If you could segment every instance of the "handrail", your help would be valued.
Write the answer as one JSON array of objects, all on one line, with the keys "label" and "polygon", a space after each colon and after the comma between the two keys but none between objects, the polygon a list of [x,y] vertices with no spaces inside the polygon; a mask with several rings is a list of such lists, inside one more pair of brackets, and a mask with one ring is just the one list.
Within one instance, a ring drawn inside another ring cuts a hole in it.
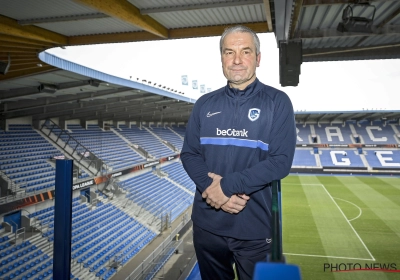
[{"label": "handrail", "polygon": [[[97,171],[95,175],[98,175],[101,170],[104,163],[98,156],[82,144],[66,131],[62,129],[55,123],[51,119],[47,119],[41,126],[40,131],[60,147],[68,154],[74,158],[74,152],[79,157],[81,157],[77,160],[80,164],[81,161],[89,160],[89,165],[87,166],[88,170],[92,164]],[[63,148],[58,142],[62,134],[65,134],[68,138]],[[58,138],[54,141],[50,136],[54,128],[58,128],[62,131],[58,134],[54,133]],[[69,145],[73,149],[72,153],[68,152],[65,148]],[[73,148],[69,143],[71,139],[77,143]],[[85,158],[86,153],[95,158],[91,159]],[[43,131],[44,127],[45,127],[49,130],[48,134]],[[100,161],[100,166],[96,166],[96,161]],[[82,150],[81,153],[77,150]],[[81,147],[81,149],[77,148]]]},{"label": "handrail", "polygon": [[156,249],[155,248],[151,254],[142,261],[142,264],[140,265],[134,270],[131,273],[125,280],[133,280],[137,279],[141,276],[144,276],[144,272],[148,267],[154,260],[157,257],[162,253],[167,246],[175,237],[178,232],[183,228],[186,223],[182,222],[181,222],[164,240]]}]

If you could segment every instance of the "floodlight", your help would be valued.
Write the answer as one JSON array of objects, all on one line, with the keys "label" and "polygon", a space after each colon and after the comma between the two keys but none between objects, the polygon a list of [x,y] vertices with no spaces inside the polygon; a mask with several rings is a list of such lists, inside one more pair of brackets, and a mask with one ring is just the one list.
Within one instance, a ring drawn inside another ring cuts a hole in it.
[{"label": "floodlight", "polygon": [[[337,30],[340,32],[351,32],[368,33],[372,33],[372,27],[375,14],[376,10],[376,6],[370,5],[367,1],[362,3],[355,4],[349,5],[343,10],[342,17],[342,21],[338,25]],[[371,8],[372,16],[368,18],[369,17],[354,16],[353,9],[356,7]]]}]

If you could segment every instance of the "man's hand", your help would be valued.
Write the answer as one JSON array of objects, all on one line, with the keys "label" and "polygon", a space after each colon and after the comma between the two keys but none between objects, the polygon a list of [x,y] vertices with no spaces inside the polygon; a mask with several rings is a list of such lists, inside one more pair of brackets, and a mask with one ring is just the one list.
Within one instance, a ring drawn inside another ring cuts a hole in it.
[{"label": "man's hand", "polygon": [[238,195],[240,194],[236,195],[232,195],[226,203],[221,206],[221,208],[222,210],[231,214],[236,214],[243,210],[245,207],[247,203],[247,202],[250,198],[250,197],[244,194]]},{"label": "man's hand", "polygon": [[220,175],[212,173],[208,173],[208,176],[213,179],[213,181],[209,187],[202,193],[202,197],[206,199],[207,204],[208,204],[212,207],[218,209],[227,202],[228,202],[229,198],[224,194],[221,187],[220,182],[222,178]]}]

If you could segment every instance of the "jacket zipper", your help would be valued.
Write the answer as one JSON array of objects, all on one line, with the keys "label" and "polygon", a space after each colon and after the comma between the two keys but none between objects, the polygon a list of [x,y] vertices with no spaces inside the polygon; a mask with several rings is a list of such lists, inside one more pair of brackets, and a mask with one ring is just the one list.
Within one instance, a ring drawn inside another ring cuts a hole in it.
[{"label": "jacket zipper", "polygon": [[[234,108],[234,117],[233,128],[237,129],[238,127],[237,123],[238,109],[238,92],[236,92],[234,98],[234,103],[235,101]],[[235,147],[233,146],[231,146],[230,149],[230,156],[231,162],[232,162],[234,155],[234,151]]]}]

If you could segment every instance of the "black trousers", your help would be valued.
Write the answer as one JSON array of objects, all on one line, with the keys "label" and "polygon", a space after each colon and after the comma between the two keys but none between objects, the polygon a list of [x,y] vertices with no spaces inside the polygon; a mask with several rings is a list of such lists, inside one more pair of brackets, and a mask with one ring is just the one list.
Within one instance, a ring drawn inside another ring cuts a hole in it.
[{"label": "black trousers", "polygon": [[193,225],[193,241],[202,280],[233,280],[235,277],[233,269],[233,263],[235,263],[237,273],[240,280],[252,280],[254,269],[256,263],[262,261],[266,261],[266,257],[271,247],[271,243],[267,243],[267,239],[257,240],[238,240],[233,238],[216,235],[204,230],[196,225]]}]

